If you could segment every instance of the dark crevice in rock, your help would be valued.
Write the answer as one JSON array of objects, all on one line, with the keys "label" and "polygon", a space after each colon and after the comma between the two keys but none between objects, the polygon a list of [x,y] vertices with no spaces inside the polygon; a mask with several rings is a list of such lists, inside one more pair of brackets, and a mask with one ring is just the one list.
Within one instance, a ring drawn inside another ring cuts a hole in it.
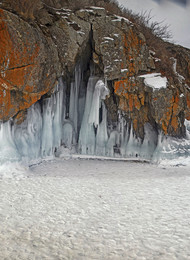
[{"label": "dark crevice in rock", "polygon": [[32,64],[28,64],[20,66],[10,68],[4,69],[6,70],[1,70],[1,72],[4,72],[12,70],[20,69],[28,67],[34,65],[34,63],[30,63]]},{"label": "dark crevice in rock", "polygon": [[118,124],[118,106],[119,102],[118,101],[118,97],[115,95],[114,90],[114,81],[108,81],[107,84],[108,87],[110,92],[109,97],[106,98],[105,103],[108,113],[108,125],[111,125],[116,127]]},{"label": "dark crevice in rock", "polygon": [[76,31],[80,31],[82,29],[75,23],[71,23],[70,26]]}]

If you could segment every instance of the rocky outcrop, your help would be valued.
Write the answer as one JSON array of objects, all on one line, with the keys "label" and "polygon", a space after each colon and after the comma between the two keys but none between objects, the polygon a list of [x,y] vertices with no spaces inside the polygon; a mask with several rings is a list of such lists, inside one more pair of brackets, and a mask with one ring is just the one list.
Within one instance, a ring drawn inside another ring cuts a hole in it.
[{"label": "rocky outcrop", "polygon": [[[16,116],[22,121],[22,112],[46,94],[51,93],[55,86],[57,78],[62,77],[66,81],[72,81],[73,73],[78,60],[83,63],[86,77],[91,73],[107,80],[110,90],[110,94],[105,101],[108,112],[108,122],[118,121],[118,109],[122,112],[127,121],[131,123],[137,137],[144,138],[144,126],[147,122],[157,131],[161,130],[164,134],[178,137],[185,136],[184,119],[190,120],[190,91],[189,87],[190,79],[190,64],[189,51],[183,48],[170,45],[171,58],[177,59],[177,66],[174,70],[173,77],[165,75],[158,69],[159,57],[155,57],[153,52],[148,49],[145,38],[129,20],[106,12],[104,8],[90,7],[82,10],[72,11],[61,8],[59,1],[46,1],[46,4],[39,9],[34,20],[26,21],[25,17],[14,14],[4,8],[0,10],[0,54],[0,120],[5,121]],[[154,73],[162,73],[158,76],[162,79],[167,78],[167,85],[155,89],[151,84],[147,84],[144,75]],[[61,9],[54,9],[53,5]]]},{"label": "rocky outcrop", "polygon": [[47,93],[54,89],[57,80],[61,75],[66,76],[67,72],[72,72],[75,66],[77,58],[82,51],[82,44],[85,43],[85,47],[89,39],[90,25],[91,24],[82,22],[83,26],[83,30],[82,34],[78,33],[77,23],[73,21],[70,23],[67,18],[59,19],[66,14],[62,13],[55,14],[54,20],[49,16],[41,18],[39,16],[39,24],[35,23],[30,24],[12,13],[1,9],[0,12],[0,36],[1,40],[0,45],[0,53],[1,51],[0,62],[0,119],[5,121],[14,116],[19,112],[29,107]]},{"label": "rocky outcrop", "polygon": [[[1,40],[0,45],[0,107],[0,120],[6,120],[15,115],[20,111],[29,107],[38,100],[46,93],[52,89],[55,84],[59,63],[52,63],[52,61],[58,60],[57,55],[57,51],[53,47],[51,39],[45,38],[40,30],[38,30],[19,18],[19,17],[1,9],[0,12],[0,36]],[[49,56],[49,52],[51,53],[51,57]]]}]

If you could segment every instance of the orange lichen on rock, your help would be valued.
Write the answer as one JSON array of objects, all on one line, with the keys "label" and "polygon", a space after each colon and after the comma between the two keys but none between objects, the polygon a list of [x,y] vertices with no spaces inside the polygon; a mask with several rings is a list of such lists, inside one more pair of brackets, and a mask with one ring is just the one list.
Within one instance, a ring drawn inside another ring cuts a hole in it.
[{"label": "orange lichen on rock", "polygon": [[177,129],[178,131],[179,125],[178,117],[179,111],[179,101],[180,99],[178,91],[174,99],[173,107],[172,116],[171,125],[176,133]]},{"label": "orange lichen on rock", "polygon": [[[167,136],[168,132],[168,127],[171,126],[173,130],[173,134],[178,132],[179,127],[180,127],[178,118],[179,112],[179,93],[177,92],[178,93],[174,96],[172,96],[168,103],[168,107],[166,107],[165,114],[164,112],[160,121],[160,125],[162,126],[162,129]],[[166,102],[167,104],[167,101]]]},{"label": "orange lichen on rock", "polygon": [[[138,125],[138,128],[142,126],[149,121],[150,116],[151,116],[167,136],[168,135],[178,136],[180,132],[181,124],[179,117],[180,112],[182,108],[182,101],[178,90],[173,93],[169,90],[164,94],[162,93],[153,95],[152,92],[146,92],[141,86],[137,86],[133,87],[134,79],[127,78],[115,82],[114,88],[116,96],[119,96],[119,108],[127,113],[127,114],[133,123],[134,131]],[[190,109],[190,93],[187,98],[187,102]],[[150,103],[151,101],[154,109],[153,113],[150,112],[151,107]],[[188,114],[186,113],[186,118],[190,118],[190,113]],[[135,84],[139,84],[137,80]],[[144,102],[146,98],[147,102]],[[163,106],[159,104],[163,104]],[[138,123],[137,125],[136,119]]]},{"label": "orange lichen on rock", "polygon": [[142,62],[141,59],[136,59],[141,56],[140,55],[142,47],[145,43],[139,38],[133,28],[129,28],[127,34],[123,34],[123,47],[124,45],[123,52],[123,57],[125,57],[125,59],[121,64],[121,69],[127,68],[128,70],[126,73],[126,77],[131,77],[135,75],[141,65]]},{"label": "orange lichen on rock", "polygon": [[117,94],[119,96],[124,96],[131,91],[133,91],[133,90],[136,85],[135,81],[133,80],[135,79],[129,78],[124,78],[126,79],[122,79],[118,81],[115,81],[114,84],[114,90],[115,94]]},{"label": "orange lichen on rock", "polygon": [[123,95],[123,94],[125,90],[128,86],[128,79],[123,79],[125,80],[116,81],[114,84],[114,92],[118,95]]},{"label": "orange lichen on rock", "polygon": [[134,107],[138,109],[136,110],[140,110],[141,106],[141,104],[139,100],[137,95],[134,95]]},{"label": "orange lichen on rock", "polygon": [[134,78],[132,81],[130,78],[126,78],[115,82],[114,89],[116,95],[119,96],[119,109],[126,112],[128,116],[131,120],[133,128],[136,134],[139,132],[139,129],[143,129],[145,123],[148,122],[148,109],[145,105],[145,92],[141,90],[136,88],[135,91],[134,88],[136,87],[136,83],[134,82]]},{"label": "orange lichen on rock", "polygon": [[35,102],[41,97],[42,93],[36,93],[37,91],[36,83],[34,77],[34,73],[36,69],[39,65],[37,60],[40,48],[37,44],[33,44],[23,36],[14,28],[14,24],[11,23],[2,9],[0,9],[0,54],[1,52],[0,59],[0,120],[7,120],[11,117],[15,115],[19,110],[27,108]]},{"label": "orange lichen on rock", "polygon": [[128,102],[129,106],[129,110],[132,111],[135,107],[138,111],[144,104],[144,98],[145,100],[143,93],[142,93],[138,96],[136,93],[135,95],[133,90],[136,85],[134,81],[135,80],[131,80],[128,78],[125,79],[121,80],[115,82],[114,85],[114,90],[115,94],[119,96],[120,98],[121,96],[124,97]]},{"label": "orange lichen on rock", "polygon": [[185,118],[188,120],[190,120],[190,93],[187,93],[186,98],[187,108],[185,112]]},{"label": "orange lichen on rock", "polygon": [[135,118],[133,121],[133,128],[136,132],[138,128],[138,120]]},{"label": "orange lichen on rock", "polygon": [[145,97],[144,93],[140,93],[142,94],[139,94],[139,97],[138,95],[141,105],[144,106],[145,98]]},{"label": "orange lichen on rock", "polygon": [[129,94],[129,99],[128,100],[130,113],[131,111],[132,113],[134,104],[133,99],[133,94]]},{"label": "orange lichen on rock", "polygon": [[139,69],[139,63],[141,63],[141,59],[136,59],[140,56],[142,47],[145,43],[140,39],[134,30],[134,28],[129,28],[127,32],[128,33],[123,34],[123,57],[125,57],[122,62],[121,65],[121,69],[127,68],[126,72],[126,76],[120,80],[114,82],[114,90],[115,94],[121,98],[120,103],[120,107],[121,109],[131,113],[135,109],[140,110],[142,106],[144,106],[145,97],[143,92],[139,94],[138,95],[138,90],[134,91],[136,84],[135,77]]},{"label": "orange lichen on rock", "polygon": [[161,126],[162,126],[162,130],[163,130],[165,134],[167,134],[168,124],[167,126],[165,121],[162,121]]},{"label": "orange lichen on rock", "polygon": [[178,130],[179,125],[178,121],[178,117],[177,116],[173,116],[171,121],[171,125],[176,133],[177,129]]},{"label": "orange lichen on rock", "polygon": [[168,104],[168,107],[166,107],[165,112],[163,114],[161,120],[160,118],[160,122],[159,122],[162,128],[163,132],[167,135],[168,131],[168,127],[170,123],[172,115],[173,105],[173,96],[172,98]]}]

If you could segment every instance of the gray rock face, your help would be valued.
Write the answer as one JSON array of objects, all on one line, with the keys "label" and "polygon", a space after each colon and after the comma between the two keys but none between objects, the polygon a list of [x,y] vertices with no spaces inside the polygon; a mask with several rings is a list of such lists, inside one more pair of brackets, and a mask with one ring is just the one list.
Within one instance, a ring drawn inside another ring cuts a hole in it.
[{"label": "gray rock face", "polygon": [[[46,94],[51,93],[57,80],[61,76],[67,81],[72,81],[73,73],[76,65],[79,61],[83,63],[85,73],[84,77],[88,77],[90,72],[100,77],[107,79],[111,94],[105,102],[108,110],[108,120],[117,121],[118,110],[123,111],[127,120],[130,121],[137,136],[143,139],[144,135],[144,125],[149,122],[156,131],[162,130],[166,134],[179,137],[184,135],[185,131],[184,122],[185,118],[190,120],[190,91],[188,87],[190,71],[190,58],[188,50],[182,50],[185,63],[178,56],[178,49],[172,45],[168,47],[178,60],[177,69],[182,77],[176,72],[176,79],[168,77],[166,88],[160,88],[155,91],[152,87],[146,84],[144,79],[138,76],[155,72],[161,73],[160,78],[166,77],[156,68],[155,64],[158,59],[148,48],[144,35],[126,18],[107,13],[104,8],[90,7],[84,9],[73,11],[66,9],[71,4],[69,0],[64,2],[64,9],[60,0],[46,0],[44,5],[38,3],[40,7],[35,13],[35,20],[24,21],[22,14],[16,15],[5,10],[10,8],[7,4],[3,4],[0,13],[1,37],[10,39],[9,44],[5,41],[0,43],[0,50],[4,57],[0,59],[1,74],[0,79],[0,104],[1,110],[0,119],[5,120],[18,114],[22,115],[22,112]],[[22,74],[17,74],[24,79],[19,84],[15,73],[10,74],[11,65],[23,68],[31,58],[35,67],[30,70],[30,77],[27,76],[29,72],[23,69]],[[26,59],[22,59],[23,49],[27,50],[24,54]],[[17,106],[11,100],[15,99],[16,94]],[[6,96],[4,96],[5,84],[6,84]],[[13,31],[17,32],[12,39]],[[7,84],[8,80],[12,84]]]}]

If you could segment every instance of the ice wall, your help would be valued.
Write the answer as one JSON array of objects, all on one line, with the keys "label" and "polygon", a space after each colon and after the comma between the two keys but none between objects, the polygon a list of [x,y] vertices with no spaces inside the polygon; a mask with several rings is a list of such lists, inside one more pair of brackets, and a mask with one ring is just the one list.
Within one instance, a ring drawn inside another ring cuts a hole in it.
[{"label": "ice wall", "polygon": [[166,161],[167,164],[170,160],[170,163],[173,159],[173,163],[174,165],[181,164],[185,164],[190,163],[190,121],[185,120],[186,132],[186,138],[179,139],[170,137],[169,136],[165,136],[161,133],[158,138],[158,143],[153,155],[153,159],[152,157],[153,162],[162,162]]},{"label": "ice wall", "polygon": [[54,94],[50,97],[44,99],[40,102],[38,102],[28,109],[27,116],[24,122],[20,125],[14,125],[12,128],[12,134],[16,148],[21,157],[27,160],[34,160],[40,157],[44,158],[45,157],[53,155],[56,149],[60,147],[62,142],[62,131],[63,119],[65,115],[65,108],[64,104],[65,88],[66,88],[61,79],[60,78],[58,86],[56,86]]},{"label": "ice wall", "polygon": [[[190,158],[190,123],[186,120],[187,135],[186,139],[176,139],[164,136],[156,132],[150,124],[146,124],[144,128],[145,135],[143,140],[135,137],[131,123],[126,121],[125,116],[118,110],[118,121],[117,125],[108,125],[107,115],[108,111],[104,102],[105,98],[109,95],[109,90],[105,79],[94,76],[89,77],[88,82],[83,79],[83,71],[80,65],[77,65],[73,78],[69,85],[60,78],[53,94],[49,97],[44,98],[28,109],[26,118],[23,123],[19,125],[15,124],[13,120],[5,123],[0,123],[0,164],[9,161],[24,161],[30,163],[43,158],[47,158],[60,155],[64,150],[85,155],[92,155],[122,158],[143,158],[157,162],[165,160],[170,160],[178,158]],[[67,96],[69,92],[69,99]]]},{"label": "ice wall", "polygon": [[[22,124],[18,125],[11,120],[9,122],[0,124],[0,163],[6,161],[17,161],[21,160],[27,162],[33,162],[41,158],[53,157],[55,154],[59,154],[60,147],[66,147],[70,149],[74,148],[76,149],[79,132],[84,111],[86,92],[85,85],[82,76],[82,71],[80,65],[77,65],[75,71],[73,80],[69,86],[60,78],[53,94],[49,97],[44,98],[32,106],[28,109],[26,118]],[[66,88],[70,89],[70,93],[69,104],[67,104],[66,93]],[[70,111],[66,111],[68,106]]]},{"label": "ice wall", "polygon": [[11,123],[11,121],[4,123],[0,123],[0,164],[2,164],[8,161],[19,161],[21,158],[20,154],[18,153],[17,148],[14,141],[14,134],[12,130]]},{"label": "ice wall", "polygon": [[[90,77],[88,83],[86,98],[85,108],[81,127],[79,135],[78,151],[83,154],[92,154],[105,155],[106,144],[108,139],[107,134],[107,122],[106,109],[103,101],[109,93],[109,91],[105,83],[101,80],[96,77]],[[102,120],[100,123],[100,116]]]}]

